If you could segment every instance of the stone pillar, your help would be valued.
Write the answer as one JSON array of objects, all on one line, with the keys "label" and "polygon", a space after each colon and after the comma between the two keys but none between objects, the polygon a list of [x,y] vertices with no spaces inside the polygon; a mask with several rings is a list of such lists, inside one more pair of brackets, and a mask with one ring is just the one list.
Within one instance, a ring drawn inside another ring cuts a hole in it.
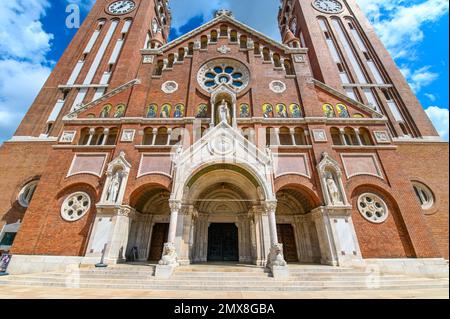
[{"label": "stone pillar", "polygon": [[290,134],[292,141],[292,145],[296,145],[295,134],[295,130],[294,128],[290,128]]},{"label": "stone pillar", "polygon": [[355,129],[355,133],[358,144],[358,145],[362,146],[360,145],[364,145],[362,143],[360,134],[359,129]]},{"label": "stone pillar", "polygon": [[158,129],[154,128],[156,129],[153,129],[153,130],[152,144],[150,145],[155,145],[156,141],[156,138],[158,133]]},{"label": "stone pillar", "polygon": [[128,206],[107,206],[97,205],[97,214],[89,244],[88,245],[88,252],[85,256],[94,257],[99,257],[99,261],[106,243],[106,249],[104,262],[107,264],[115,264],[126,261],[126,254],[130,233],[132,221],[135,217],[135,213],[134,209]]},{"label": "stone pillar", "polygon": [[313,210],[311,214],[316,226],[322,256],[320,263],[335,266],[354,266],[361,265],[362,261],[362,257],[351,216],[352,210],[351,206],[345,207],[320,207]]},{"label": "stone pillar", "polygon": [[277,229],[276,218],[275,213],[276,215],[277,201],[267,201],[265,204],[265,209],[268,215],[269,221],[271,244],[270,252],[267,259],[267,263],[266,267],[271,270],[272,274],[274,278],[284,278],[289,277],[289,272],[286,261],[284,260],[283,251],[283,246],[278,242]]},{"label": "stone pillar", "polygon": [[162,278],[170,278],[173,273],[174,269],[179,265],[178,261],[178,257],[175,245],[175,241],[178,221],[178,215],[181,209],[182,205],[180,201],[173,201],[171,200],[169,204],[171,209],[170,222],[167,242],[164,245],[163,255],[159,263],[156,267],[155,276]]},{"label": "stone pillar", "polygon": [[191,263],[190,256],[190,246],[193,218],[194,208],[192,206],[182,209],[178,218],[178,231],[177,233],[181,235],[175,238],[175,244],[178,255],[178,263],[181,265],[188,265]]},{"label": "stone pillar", "polygon": [[253,207],[254,229],[254,241],[255,245],[254,260],[255,264],[259,266],[265,266],[267,261],[266,260],[270,250],[270,236],[269,223],[268,216],[265,210],[261,209],[258,207]]},{"label": "stone pillar", "polygon": [[105,128],[107,129],[104,129],[103,136],[102,144],[103,146],[107,144],[105,143],[107,142],[110,131],[109,128]]},{"label": "stone pillar", "polygon": [[91,145],[93,137],[95,133],[95,129],[91,128],[89,131],[89,137],[87,142],[86,145]]},{"label": "stone pillar", "polygon": [[342,145],[345,145],[343,146],[347,145],[347,142],[345,138],[345,130],[343,129],[339,129],[339,132],[341,140]]}]

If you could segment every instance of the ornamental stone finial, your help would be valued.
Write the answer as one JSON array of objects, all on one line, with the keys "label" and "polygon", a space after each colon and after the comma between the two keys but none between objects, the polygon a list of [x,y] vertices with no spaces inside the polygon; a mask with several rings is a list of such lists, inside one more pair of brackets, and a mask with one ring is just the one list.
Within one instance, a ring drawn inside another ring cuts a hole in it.
[{"label": "ornamental stone finial", "polygon": [[225,9],[220,9],[215,12],[215,16],[216,18],[223,15],[230,17],[233,17],[233,15],[232,11]]}]

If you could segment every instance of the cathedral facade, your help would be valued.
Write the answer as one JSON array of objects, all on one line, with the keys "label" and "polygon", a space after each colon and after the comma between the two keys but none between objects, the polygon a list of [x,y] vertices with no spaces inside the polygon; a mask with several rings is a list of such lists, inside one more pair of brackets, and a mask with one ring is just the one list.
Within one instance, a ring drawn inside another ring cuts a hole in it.
[{"label": "cathedral facade", "polygon": [[171,19],[167,0],[98,0],[40,92],[13,137],[0,148],[0,249],[12,253],[10,272],[21,273],[60,269],[69,265],[104,263],[157,262],[156,275],[169,276],[175,268],[194,263],[217,262],[236,262],[268,267],[275,276],[286,276],[288,263],[312,263],[339,266],[365,265],[372,262],[389,267],[413,261],[431,269],[448,258],[448,152],[448,144],[442,141],[411,89],[354,0],[281,0],[278,18],[282,41],[278,42],[235,19],[230,11],[220,9],[212,20],[173,41],[168,41]]}]

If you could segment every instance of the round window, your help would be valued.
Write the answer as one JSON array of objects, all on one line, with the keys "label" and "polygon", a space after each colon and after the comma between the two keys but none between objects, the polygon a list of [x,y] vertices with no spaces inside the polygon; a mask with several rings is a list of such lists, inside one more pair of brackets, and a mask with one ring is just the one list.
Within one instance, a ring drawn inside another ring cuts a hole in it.
[{"label": "round window", "polygon": [[373,223],[381,223],[385,221],[388,217],[388,209],[386,203],[378,196],[374,194],[370,193],[366,193],[361,195],[358,199],[358,209],[364,218]]},{"label": "round window", "polygon": [[19,204],[26,209],[31,201],[37,186],[38,182],[37,180],[30,182],[23,187],[19,194],[18,199]]},{"label": "round window", "polygon": [[423,184],[414,181],[413,186],[414,190],[417,197],[421,205],[422,209],[426,210],[432,208],[434,204],[434,198],[433,194],[429,188]]},{"label": "round window", "polygon": [[76,221],[82,218],[89,210],[91,205],[91,201],[89,195],[83,192],[77,192],[67,197],[64,201],[61,208],[61,215],[64,220],[69,221]]},{"label": "round window", "polygon": [[199,84],[207,91],[212,91],[220,85],[225,84],[238,92],[247,87],[249,80],[249,70],[241,63],[231,59],[217,59],[207,63],[199,70],[198,79]]}]

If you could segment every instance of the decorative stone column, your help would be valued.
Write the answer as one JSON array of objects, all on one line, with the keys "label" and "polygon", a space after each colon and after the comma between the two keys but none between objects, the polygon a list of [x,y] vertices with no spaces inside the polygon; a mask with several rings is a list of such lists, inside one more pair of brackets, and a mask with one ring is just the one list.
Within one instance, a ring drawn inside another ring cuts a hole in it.
[{"label": "decorative stone column", "polygon": [[283,251],[283,245],[278,242],[277,228],[276,219],[276,215],[277,201],[267,201],[265,204],[265,209],[268,215],[270,232],[271,246],[269,254],[267,259],[267,263],[266,267],[270,269],[274,278],[285,278],[289,276],[289,272],[286,261],[284,260]]},{"label": "decorative stone column", "polygon": [[167,241],[164,245],[163,254],[161,259],[156,267],[155,277],[168,278],[172,275],[175,268],[179,265],[178,261],[178,257],[175,246],[176,230],[177,232],[178,215],[181,209],[182,205],[180,201],[172,201],[172,200],[168,202],[171,210],[170,222]]},{"label": "decorative stone column", "polygon": [[258,266],[266,266],[267,261],[266,259],[269,253],[270,249],[270,237],[269,222],[267,212],[259,207],[253,207],[252,211],[253,213],[253,238],[255,250],[253,256],[254,254],[254,263]]}]

